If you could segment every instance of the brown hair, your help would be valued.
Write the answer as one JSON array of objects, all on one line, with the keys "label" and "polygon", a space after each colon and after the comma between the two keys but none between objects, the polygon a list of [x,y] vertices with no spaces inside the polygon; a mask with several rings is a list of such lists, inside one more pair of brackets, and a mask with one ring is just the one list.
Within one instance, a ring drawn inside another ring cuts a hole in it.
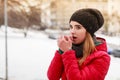
[{"label": "brown hair", "polygon": [[79,62],[79,66],[80,65],[85,61],[86,57],[90,55],[95,49],[96,51],[95,46],[95,45],[92,37],[89,32],[86,32],[86,36],[83,46],[83,57],[77,62]]}]

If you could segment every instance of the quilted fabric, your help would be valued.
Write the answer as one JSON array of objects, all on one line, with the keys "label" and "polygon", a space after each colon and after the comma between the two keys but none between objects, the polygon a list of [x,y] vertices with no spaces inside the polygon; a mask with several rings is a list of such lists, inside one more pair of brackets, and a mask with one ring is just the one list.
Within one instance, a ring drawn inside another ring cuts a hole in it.
[{"label": "quilted fabric", "polygon": [[78,64],[78,58],[75,57],[75,52],[74,50],[70,50],[65,52],[61,55],[58,50],[55,53],[55,55],[51,62],[51,63],[48,69],[47,75],[49,80],[61,80],[59,79],[66,80],[104,80],[105,76],[107,73],[109,68],[110,62],[110,57],[107,52],[107,49],[105,40],[101,38],[98,38],[103,41],[103,44],[101,44],[97,46],[96,47],[97,51],[93,52],[90,56],[89,55],[80,67]]}]

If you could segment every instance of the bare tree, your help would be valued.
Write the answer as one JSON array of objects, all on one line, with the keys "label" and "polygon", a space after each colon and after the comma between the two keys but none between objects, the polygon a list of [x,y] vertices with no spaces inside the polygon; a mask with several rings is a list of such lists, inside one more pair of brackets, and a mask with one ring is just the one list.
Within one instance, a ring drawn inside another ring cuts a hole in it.
[{"label": "bare tree", "polygon": [[27,24],[28,20],[27,20],[26,16],[23,15],[23,14],[13,10],[10,10],[8,13],[8,25],[12,27],[20,28],[24,28],[22,27],[27,26]]},{"label": "bare tree", "polygon": [[29,7],[30,9],[30,13],[28,17],[29,21],[29,26],[34,26],[32,25],[40,26],[41,21],[40,16],[40,9],[38,9],[35,7]]},{"label": "bare tree", "polygon": [[[40,16],[41,10],[40,12],[40,7],[36,7],[41,5],[39,4],[41,3],[36,4],[38,5],[32,6],[29,4],[29,0],[20,1],[18,0],[8,0],[7,4],[8,6],[8,12],[7,10],[8,14],[8,24],[10,27],[21,28],[25,28],[29,29],[28,28],[33,26],[34,25],[35,25],[40,27],[41,21]],[[4,24],[4,10],[3,12],[4,4],[4,0],[0,0],[0,25]],[[27,7],[28,10],[29,8],[29,11],[26,11],[26,6],[23,5],[22,2],[26,3]]]},{"label": "bare tree", "polygon": [[24,28],[22,27],[26,26],[27,21],[28,21],[25,15],[22,13],[24,11],[21,11],[21,7],[22,3],[21,5],[20,1],[16,0],[8,0],[8,10],[9,8],[8,13],[8,25],[12,27],[20,28]]}]

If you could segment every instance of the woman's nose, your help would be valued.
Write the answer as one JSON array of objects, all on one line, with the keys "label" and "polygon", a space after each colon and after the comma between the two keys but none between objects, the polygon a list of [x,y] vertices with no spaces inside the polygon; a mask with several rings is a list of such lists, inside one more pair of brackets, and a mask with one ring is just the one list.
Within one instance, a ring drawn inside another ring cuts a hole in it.
[{"label": "woman's nose", "polygon": [[72,33],[70,34],[74,34],[75,33],[75,29],[73,27],[70,32]]}]

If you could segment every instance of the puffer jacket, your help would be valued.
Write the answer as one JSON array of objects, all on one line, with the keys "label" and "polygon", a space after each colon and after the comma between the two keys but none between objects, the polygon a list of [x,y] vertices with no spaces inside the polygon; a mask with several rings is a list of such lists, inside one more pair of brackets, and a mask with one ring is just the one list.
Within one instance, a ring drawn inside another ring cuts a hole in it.
[{"label": "puffer jacket", "polygon": [[110,57],[107,52],[107,48],[105,39],[99,38],[96,39],[102,40],[103,43],[97,46],[96,47],[97,51],[93,52],[92,54],[88,56],[81,66],[79,66],[78,61],[78,60],[75,55],[75,51],[74,50],[70,50],[65,52],[61,55],[58,50],[55,52],[55,56],[54,56],[48,69],[47,75],[49,80],[61,80],[59,79],[66,80],[104,80],[105,77],[108,71],[110,63]]}]

